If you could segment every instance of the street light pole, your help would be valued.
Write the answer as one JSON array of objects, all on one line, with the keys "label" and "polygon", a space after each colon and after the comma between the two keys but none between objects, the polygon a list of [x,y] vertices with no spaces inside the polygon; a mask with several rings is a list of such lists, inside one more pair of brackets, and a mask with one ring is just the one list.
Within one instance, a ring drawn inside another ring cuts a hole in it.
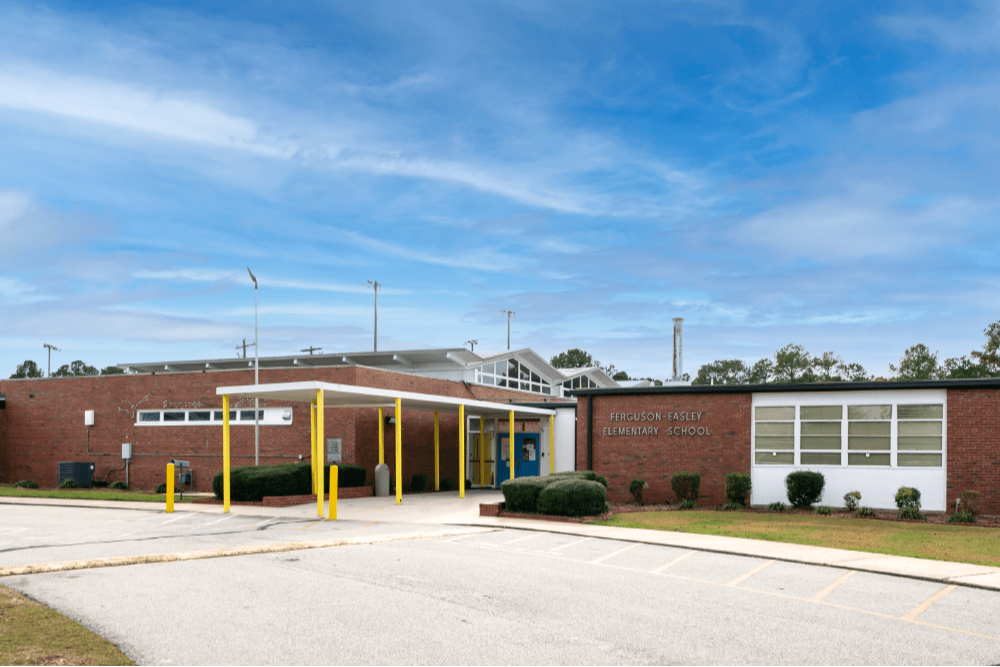
[{"label": "street light pole", "polygon": [[381,284],[376,281],[367,280],[367,285],[374,288],[374,351],[377,352],[377,296],[378,290]]},{"label": "street light pole", "polygon": [[[259,357],[258,334],[258,300],[257,296],[258,286],[257,279],[247,266],[248,272],[254,283],[255,309],[255,336],[254,340],[255,362],[255,387],[259,382]],[[255,466],[259,466],[259,398],[255,396],[255,408],[254,412],[255,418]]]},{"label": "street light pole", "polygon": [[507,346],[508,352],[510,349],[510,322],[511,318],[515,315],[515,312],[511,310],[501,310],[500,312],[507,315]]},{"label": "street light pole", "polygon": [[51,354],[53,350],[57,351],[61,351],[60,349],[53,345],[47,343],[42,346],[48,349],[48,377],[51,378]]}]

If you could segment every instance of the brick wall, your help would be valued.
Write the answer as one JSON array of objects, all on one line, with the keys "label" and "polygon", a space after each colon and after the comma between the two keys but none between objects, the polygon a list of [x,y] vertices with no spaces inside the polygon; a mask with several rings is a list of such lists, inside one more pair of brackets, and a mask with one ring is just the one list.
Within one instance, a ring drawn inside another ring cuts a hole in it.
[{"label": "brick wall", "polygon": [[[681,471],[701,473],[701,505],[717,505],[725,502],[724,491],[725,475],[730,472],[750,473],[751,394],[637,394],[593,395],[593,470],[607,477],[609,499],[613,501],[632,500],[627,487],[633,478],[643,478],[650,487],[643,493],[645,502],[662,502],[667,499],[676,504],[676,497],[670,487],[671,474]],[[587,469],[587,435],[589,400],[581,397],[577,411],[577,470]],[[671,435],[669,429],[692,429],[705,428],[707,433]],[[628,431],[617,435],[610,429],[654,429],[658,431]],[[700,419],[683,420],[681,415],[690,417],[700,412]],[[637,421],[633,418],[637,412],[641,418]],[[642,413],[647,415],[646,422],[641,419]]]},{"label": "brick wall", "polygon": [[[0,421],[6,423],[0,433],[0,481],[7,483],[30,478],[47,488],[57,485],[59,461],[95,461],[95,479],[111,481],[126,479],[120,444],[128,442],[134,446],[129,478],[133,488],[149,489],[164,481],[165,467],[170,458],[191,460],[196,491],[211,491],[211,479],[222,467],[222,430],[220,425],[136,426],[136,410],[148,409],[221,408],[221,399],[215,392],[217,386],[253,385],[253,370],[146,375],[130,375],[20,380],[3,380],[0,392],[7,394],[7,407]],[[359,367],[260,370],[261,384],[312,380],[486,400],[538,400],[535,394]],[[371,484],[377,459],[377,409],[326,409],[325,437],[343,439],[343,459],[366,466]],[[263,465],[310,460],[310,425],[308,404],[261,400],[261,407],[293,407],[292,425],[260,426],[260,458]],[[424,473],[433,481],[433,412],[408,410],[403,402],[403,479],[408,483],[414,473]],[[458,481],[458,416],[441,414],[441,477]],[[231,426],[231,459],[233,467],[254,464],[254,429],[250,426]],[[395,476],[393,430],[386,428],[386,461]],[[95,426],[84,427],[84,410],[95,410]],[[253,406],[253,399],[234,399],[233,408]]]},{"label": "brick wall", "polygon": [[1000,390],[970,390],[948,389],[947,426],[947,508],[953,512],[956,500],[967,488],[979,492],[983,514],[1000,514]]}]

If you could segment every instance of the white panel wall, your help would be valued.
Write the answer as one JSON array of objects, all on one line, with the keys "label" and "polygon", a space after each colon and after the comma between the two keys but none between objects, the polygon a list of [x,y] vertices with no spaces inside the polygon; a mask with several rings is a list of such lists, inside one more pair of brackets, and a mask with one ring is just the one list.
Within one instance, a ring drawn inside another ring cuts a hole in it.
[{"label": "white panel wall", "polygon": [[[922,509],[929,511],[946,511],[947,459],[947,390],[888,390],[883,391],[842,392],[760,393],[753,396],[752,402],[754,409],[759,406],[845,405],[900,404],[940,404],[944,406],[942,468],[896,467],[896,428],[893,420],[892,466],[846,466],[846,453],[843,466],[803,465],[784,466],[752,464],[752,504],[763,505],[778,501],[788,503],[784,480],[790,472],[802,470],[821,472],[825,478],[824,492],[819,504],[836,507],[843,506],[843,495],[851,491],[861,491],[861,505],[881,509],[895,509],[894,495],[900,486],[916,487],[921,493]],[[796,422],[796,439],[798,439],[798,422]],[[800,459],[796,448],[796,463]],[[756,437],[751,435],[753,447]]]},{"label": "white panel wall", "polygon": [[[555,472],[575,470],[576,408],[557,408],[557,413],[554,419],[554,428]],[[542,419],[541,426],[541,449],[544,455],[541,459],[540,472],[543,476],[549,474],[548,446],[549,439],[547,419]]]}]

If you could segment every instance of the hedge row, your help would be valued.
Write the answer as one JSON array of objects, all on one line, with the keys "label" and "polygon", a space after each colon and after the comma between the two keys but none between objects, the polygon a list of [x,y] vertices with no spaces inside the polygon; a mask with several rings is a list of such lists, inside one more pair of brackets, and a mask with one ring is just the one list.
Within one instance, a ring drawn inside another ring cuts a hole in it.
[{"label": "hedge row", "polygon": [[[230,472],[230,497],[232,501],[249,502],[259,502],[266,496],[307,495],[313,493],[311,464],[305,463],[290,463],[270,466],[250,466],[233,468]],[[366,479],[366,468],[351,464],[338,464],[338,486],[342,488],[364,486]],[[213,479],[212,487],[217,499],[223,499],[223,473],[219,472]],[[323,474],[325,494],[329,492],[329,473],[330,465],[325,465]]]},{"label": "hedge row", "polygon": [[511,512],[524,513],[539,513],[566,516],[591,516],[603,513],[607,508],[606,490],[607,479],[591,471],[570,471],[550,475],[545,477],[524,477],[504,481],[501,485],[501,490],[504,496],[506,509]]}]

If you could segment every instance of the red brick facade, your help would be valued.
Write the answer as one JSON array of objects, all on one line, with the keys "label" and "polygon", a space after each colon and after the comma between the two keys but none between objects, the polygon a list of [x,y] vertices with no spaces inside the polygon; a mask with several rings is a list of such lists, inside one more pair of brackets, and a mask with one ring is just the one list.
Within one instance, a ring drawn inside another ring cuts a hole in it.
[{"label": "red brick facade", "polygon": [[947,506],[952,512],[957,500],[966,489],[978,491],[983,512],[989,514],[1000,514],[1000,390],[967,390],[949,389],[947,413]]},{"label": "red brick facade", "polygon": [[701,505],[716,505],[724,502],[724,479],[728,472],[750,473],[751,394],[630,394],[615,394],[599,394],[579,398],[577,412],[577,469],[587,469],[589,406],[593,400],[592,469],[608,478],[609,501],[631,500],[627,487],[633,478],[643,478],[650,487],[643,493],[646,503],[659,503],[667,499],[676,504],[676,497],[670,486],[670,476],[681,471],[701,473]]},{"label": "red brick facade", "polygon": [[[0,482],[9,483],[28,478],[46,487],[56,486],[60,461],[95,461],[95,479],[113,481],[126,479],[120,444],[128,442],[134,447],[129,473],[132,488],[150,489],[164,481],[166,464],[172,458],[192,461],[195,491],[211,491],[212,477],[222,469],[222,429],[219,424],[136,426],[137,409],[221,408],[221,397],[216,395],[216,387],[253,384],[253,370],[15,380],[3,380],[0,392],[7,395],[6,409],[0,415]],[[538,399],[529,393],[359,367],[261,369],[260,383],[320,381],[483,400],[530,401]],[[325,437],[342,439],[342,460],[365,466],[370,484],[378,461],[377,409],[330,409],[325,410]],[[293,407],[292,425],[260,426],[260,453],[261,465],[310,460],[310,425],[308,404],[261,401],[261,407]],[[424,473],[433,481],[433,412],[408,410],[404,401],[402,424],[403,478],[407,483],[415,473]],[[458,416],[440,415],[440,478],[458,479]],[[231,459],[233,467],[254,464],[254,428],[235,424],[231,429]],[[385,459],[395,477],[393,430],[387,427]],[[84,410],[95,410],[95,426],[84,426]],[[253,406],[252,399],[234,399],[233,407]]]}]

